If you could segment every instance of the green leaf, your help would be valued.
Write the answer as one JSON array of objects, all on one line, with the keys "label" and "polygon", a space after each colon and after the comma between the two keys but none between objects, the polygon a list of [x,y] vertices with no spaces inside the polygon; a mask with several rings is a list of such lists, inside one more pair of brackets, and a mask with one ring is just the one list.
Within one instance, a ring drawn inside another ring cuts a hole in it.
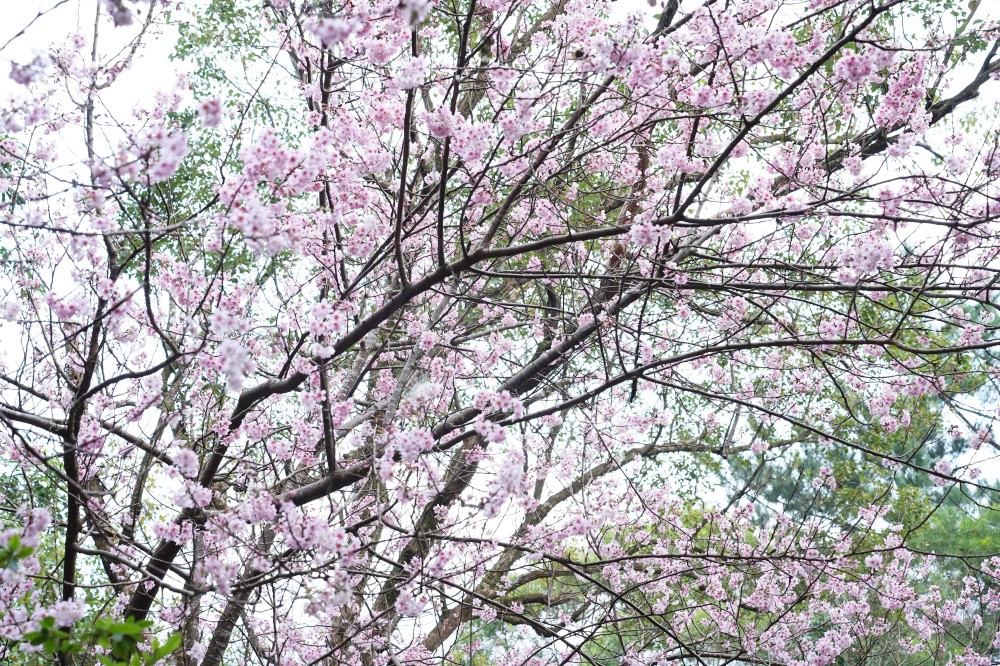
[{"label": "green leaf", "polygon": [[174,633],[168,637],[162,646],[156,647],[154,643],[153,661],[148,663],[154,663],[176,651],[182,645],[182,637],[180,633]]}]

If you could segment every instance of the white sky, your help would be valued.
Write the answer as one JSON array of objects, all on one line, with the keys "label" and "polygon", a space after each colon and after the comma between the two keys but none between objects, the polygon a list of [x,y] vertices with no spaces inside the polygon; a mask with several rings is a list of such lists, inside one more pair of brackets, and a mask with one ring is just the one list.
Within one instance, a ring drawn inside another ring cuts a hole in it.
[{"label": "white sky", "polygon": [[[0,23],[0,47],[7,44],[0,53],[0,101],[22,94],[23,88],[11,80],[8,75],[12,63],[24,64],[53,47],[66,45],[74,34],[83,35],[87,41],[86,51],[88,61],[95,28],[95,16],[98,0],[0,0],[3,19]],[[134,66],[121,74],[116,82],[101,94],[101,100],[116,117],[125,118],[137,108],[150,108],[156,92],[173,89],[178,66],[169,59],[177,35],[172,29],[159,26],[145,37]],[[104,62],[114,59],[139,31],[141,17],[131,26],[115,28],[103,10],[98,32],[98,60]],[[80,141],[75,136],[69,141]]]}]

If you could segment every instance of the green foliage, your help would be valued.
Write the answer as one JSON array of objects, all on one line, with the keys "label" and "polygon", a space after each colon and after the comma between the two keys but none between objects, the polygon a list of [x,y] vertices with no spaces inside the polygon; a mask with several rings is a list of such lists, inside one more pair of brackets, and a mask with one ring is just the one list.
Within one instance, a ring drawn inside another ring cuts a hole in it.
[{"label": "green foliage", "polygon": [[14,535],[9,540],[6,546],[0,549],[0,567],[16,572],[19,568],[19,562],[27,558],[33,554],[34,548],[27,546],[22,546],[20,536]]},{"label": "green foliage", "polygon": [[937,509],[934,514],[911,535],[909,542],[914,549],[948,556],[941,559],[941,565],[952,569],[957,573],[968,573],[968,564],[978,565],[983,558],[1000,554],[1000,530],[996,529],[995,516],[1000,507],[995,503],[985,504],[981,510],[968,498],[953,492],[949,497],[949,502]]},{"label": "green foliage", "polygon": [[53,657],[60,654],[76,655],[82,654],[96,646],[104,648],[109,653],[97,656],[97,661],[105,666],[151,666],[161,661],[178,649],[182,641],[180,633],[172,634],[163,644],[155,638],[147,651],[141,647],[146,630],[152,626],[152,621],[136,621],[132,617],[120,622],[101,617],[91,625],[73,630],[57,627],[53,617],[42,618],[40,629],[25,635],[25,641],[33,646],[41,648],[43,654]]}]

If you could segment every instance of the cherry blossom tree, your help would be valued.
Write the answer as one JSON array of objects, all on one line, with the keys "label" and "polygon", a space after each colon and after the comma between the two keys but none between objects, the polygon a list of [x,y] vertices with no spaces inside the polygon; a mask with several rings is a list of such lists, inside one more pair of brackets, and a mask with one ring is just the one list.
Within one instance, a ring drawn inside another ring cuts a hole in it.
[{"label": "cherry blossom tree", "polygon": [[[627,5],[606,0],[142,0],[80,0],[72,4],[89,29],[11,66],[9,97],[0,108],[2,365],[0,371],[4,529],[0,543],[0,649],[7,663],[386,664],[995,664],[1000,654],[999,538],[940,539],[948,506],[962,508],[966,527],[996,523],[996,374],[1000,128],[992,96],[1000,86],[1000,24],[978,4],[905,0],[709,0]],[[151,47],[173,36],[187,75],[162,78],[156,100],[122,110],[128,77],[164,70]],[[50,40],[29,25],[3,47]]]}]

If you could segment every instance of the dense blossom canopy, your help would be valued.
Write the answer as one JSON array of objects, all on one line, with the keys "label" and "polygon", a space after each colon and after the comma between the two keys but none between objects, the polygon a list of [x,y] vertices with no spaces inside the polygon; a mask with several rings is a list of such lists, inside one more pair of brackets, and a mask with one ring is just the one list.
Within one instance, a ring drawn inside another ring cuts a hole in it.
[{"label": "dense blossom canopy", "polygon": [[[1000,654],[1000,547],[995,444],[1000,180],[1000,23],[975,1],[863,0],[536,0],[63,0],[50,13],[74,9],[79,34],[43,32],[46,10],[2,47],[11,70],[0,112],[0,507],[0,657],[7,663],[125,663],[133,655],[184,665],[621,664],[996,664]],[[155,101],[129,99],[129,87],[155,78]]]}]

